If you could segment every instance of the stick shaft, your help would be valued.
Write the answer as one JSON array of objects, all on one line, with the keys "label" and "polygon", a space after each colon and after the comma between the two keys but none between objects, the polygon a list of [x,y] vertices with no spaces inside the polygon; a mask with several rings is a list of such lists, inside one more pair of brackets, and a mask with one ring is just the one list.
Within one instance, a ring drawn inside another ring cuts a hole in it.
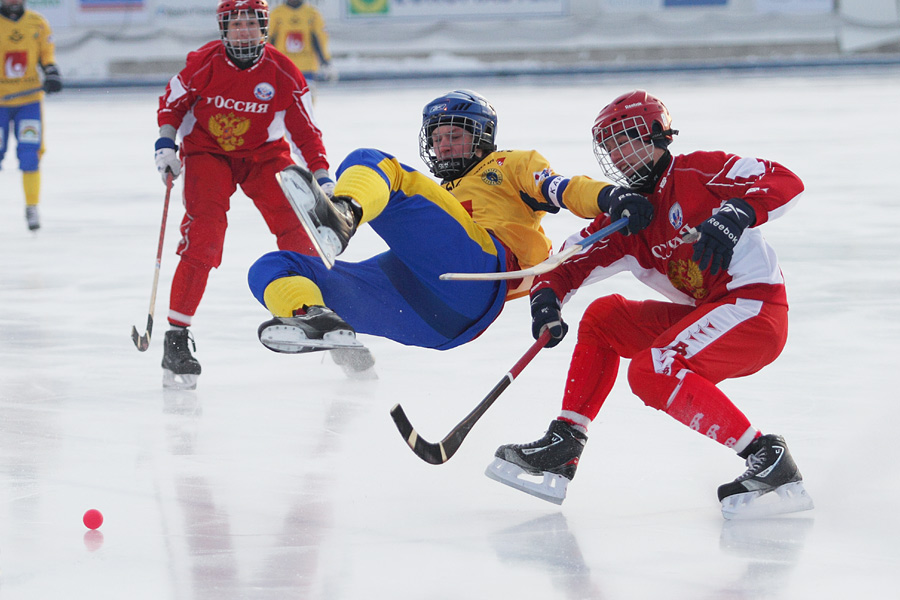
[{"label": "stick shaft", "polygon": [[502,280],[517,279],[540,275],[550,271],[554,269],[574,255],[579,253],[585,248],[626,226],[628,222],[628,217],[623,217],[592,234],[564,250],[529,268],[515,271],[491,273],[445,273],[440,276],[440,280],[462,281],[483,280]]},{"label": "stick shaft", "polygon": [[442,464],[453,456],[473,427],[502,393],[518,376],[550,339],[549,330],[545,330],[528,350],[492,389],[488,394],[466,417],[454,427],[440,443],[430,443],[420,437],[405,414],[399,403],[391,409],[391,415],[401,435],[416,455],[430,464]]},{"label": "stick shaft", "polygon": [[166,179],[166,190],[159,237],[150,300],[147,323],[144,334],[139,334],[137,328],[133,326],[131,334],[132,339],[138,350],[142,352],[148,349],[152,332],[157,292],[161,265],[161,261],[164,244],[165,233],[169,203],[174,179],[173,175],[169,172]]}]

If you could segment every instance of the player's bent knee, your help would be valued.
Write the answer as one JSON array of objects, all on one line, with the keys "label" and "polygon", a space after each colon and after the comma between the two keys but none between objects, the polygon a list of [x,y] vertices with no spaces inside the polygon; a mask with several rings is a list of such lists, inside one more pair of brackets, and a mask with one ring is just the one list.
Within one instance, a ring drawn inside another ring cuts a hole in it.
[{"label": "player's bent knee", "polygon": [[626,301],[622,296],[616,294],[595,299],[587,308],[582,319],[579,324],[578,333],[579,341],[602,347],[612,347],[606,336],[607,331],[615,330],[616,324]]},{"label": "player's bent knee", "polygon": [[647,406],[659,410],[665,410],[668,399],[678,382],[676,378],[668,375],[657,373],[654,367],[651,351],[647,350],[638,354],[632,359],[627,372],[627,378],[633,393],[641,399]]}]

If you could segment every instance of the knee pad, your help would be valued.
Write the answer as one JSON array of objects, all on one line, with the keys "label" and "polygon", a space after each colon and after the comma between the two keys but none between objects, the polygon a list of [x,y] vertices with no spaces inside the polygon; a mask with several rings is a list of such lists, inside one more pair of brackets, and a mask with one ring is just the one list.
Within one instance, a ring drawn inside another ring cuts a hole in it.
[{"label": "knee pad", "polygon": [[626,301],[621,295],[615,294],[609,296],[598,298],[591,303],[586,310],[578,328],[578,340],[590,344],[603,347],[614,347],[605,332],[614,331],[623,314],[622,310]]},{"label": "knee pad", "polygon": [[18,123],[17,138],[17,155],[19,162],[20,170],[27,172],[38,170],[39,164],[41,144],[41,122],[37,119],[23,119]]},{"label": "knee pad", "polygon": [[652,349],[648,349],[639,353],[632,358],[627,374],[629,384],[633,392],[649,407],[664,411],[667,407],[670,398],[680,382],[678,375],[683,369],[679,367],[660,371],[656,368]]}]

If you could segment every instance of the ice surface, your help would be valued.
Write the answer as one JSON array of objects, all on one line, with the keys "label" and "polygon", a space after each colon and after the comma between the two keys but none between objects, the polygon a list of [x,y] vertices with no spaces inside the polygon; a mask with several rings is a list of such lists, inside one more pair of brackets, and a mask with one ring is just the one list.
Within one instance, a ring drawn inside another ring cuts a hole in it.
[{"label": "ice surface", "polygon": [[[40,232],[28,233],[14,152],[7,154],[0,177],[0,590],[3,599],[358,599],[362,598],[729,599],[890,598],[898,590],[900,466],[895,458],[898,416],[893,346],[900,335],[900,204],[893,172],[900,76],[896,70],[763,76],[626,77],[598,80],[431,81],[423,84],[320,87],[316,109],[334,167],[355,146],[379,146],[420,169],[416,143],[421,107],[436,95],[458,87],[476,88],[500,111],[500,147],[539,149],[561,173],[602,176],[591,152],[589,131],[597,110],[621,92],[641,86],[665,100],[681,133],[672,150],[719,149],[780,161],[802,176],[808,189],[797,208],[763,229],[781,259],[791,303],[791,334],[782,358],[757,375],[722,385],[758,428],[786,436],[817,509],[781,519],[726,523],[720,515],[715,488],[744,471],[734,454],[639,403],[621,379],[593,427],[580,469],[561,508],[494,483],[482,475],[498,444],[536,440],[556,414],[575,335],[539,355],[489,411],[447,465],[429,466],[414,456],[395,430],[387,411],[400,400],[421,435],[436,442],[482,398],[532,343],[526,301],[512,302],[488,332],[465,347],[442,353],[364,337],[377,358],[378,381],[349,381],[326,355],[275,355],[256,342],[256,326],[269,316],[247,291],[246,268],[275,244],[253,206],[239,193],[233,200],[223,266],[213,273],[193,328],[203,372],[196,393],[161,389],[161,343],[178,235],[180,180],[173,191],[153,340],[147,353],[136,352],[128,333],[146,320],[164,191],[152,161],[157,90],[65,93],[47,100]],[[576,294],[564,314],[574,324],[591,298],[614,291],[639,299],[653,293],[623,276]],[[350,259],[366,257],[383,246],[365,226],[345,254]],[[557,245],[582,223],[564,214],[544,220]],[[106,520],[98,532],[88,533],[80,518],[89,507],[102,510]]]}]

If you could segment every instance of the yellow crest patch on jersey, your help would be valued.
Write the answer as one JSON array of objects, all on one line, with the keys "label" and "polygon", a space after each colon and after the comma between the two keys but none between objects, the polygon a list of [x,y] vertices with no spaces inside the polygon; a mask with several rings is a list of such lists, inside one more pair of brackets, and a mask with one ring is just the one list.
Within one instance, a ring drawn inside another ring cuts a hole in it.
[{"label": "yellow crest patch on jersey", "polygon": [[209,130],[212,135],[216,137],[217,142],[224,151],[233,151],[245,144],[242,136],[248,131],[251,123],[249,119],[244,117],[238,117],[232,112],[226,115],[222,114],[213,115],[209,121]]},{"label": "yellow crest patch on jersey", "polygon": [[483,182],[489,185],[496,186],[502,184],[503,180],[502,174],[499,170],[492,168],[488,168],[481,174],[481,178]]},{"label": "yellow crest patch on jersey", "polygon": [[703,285],[703,275],[695,261],[676,260],[669,263],[667,276],[674,287],[698,300],[703,298],[708,294],[708,290]]}]

